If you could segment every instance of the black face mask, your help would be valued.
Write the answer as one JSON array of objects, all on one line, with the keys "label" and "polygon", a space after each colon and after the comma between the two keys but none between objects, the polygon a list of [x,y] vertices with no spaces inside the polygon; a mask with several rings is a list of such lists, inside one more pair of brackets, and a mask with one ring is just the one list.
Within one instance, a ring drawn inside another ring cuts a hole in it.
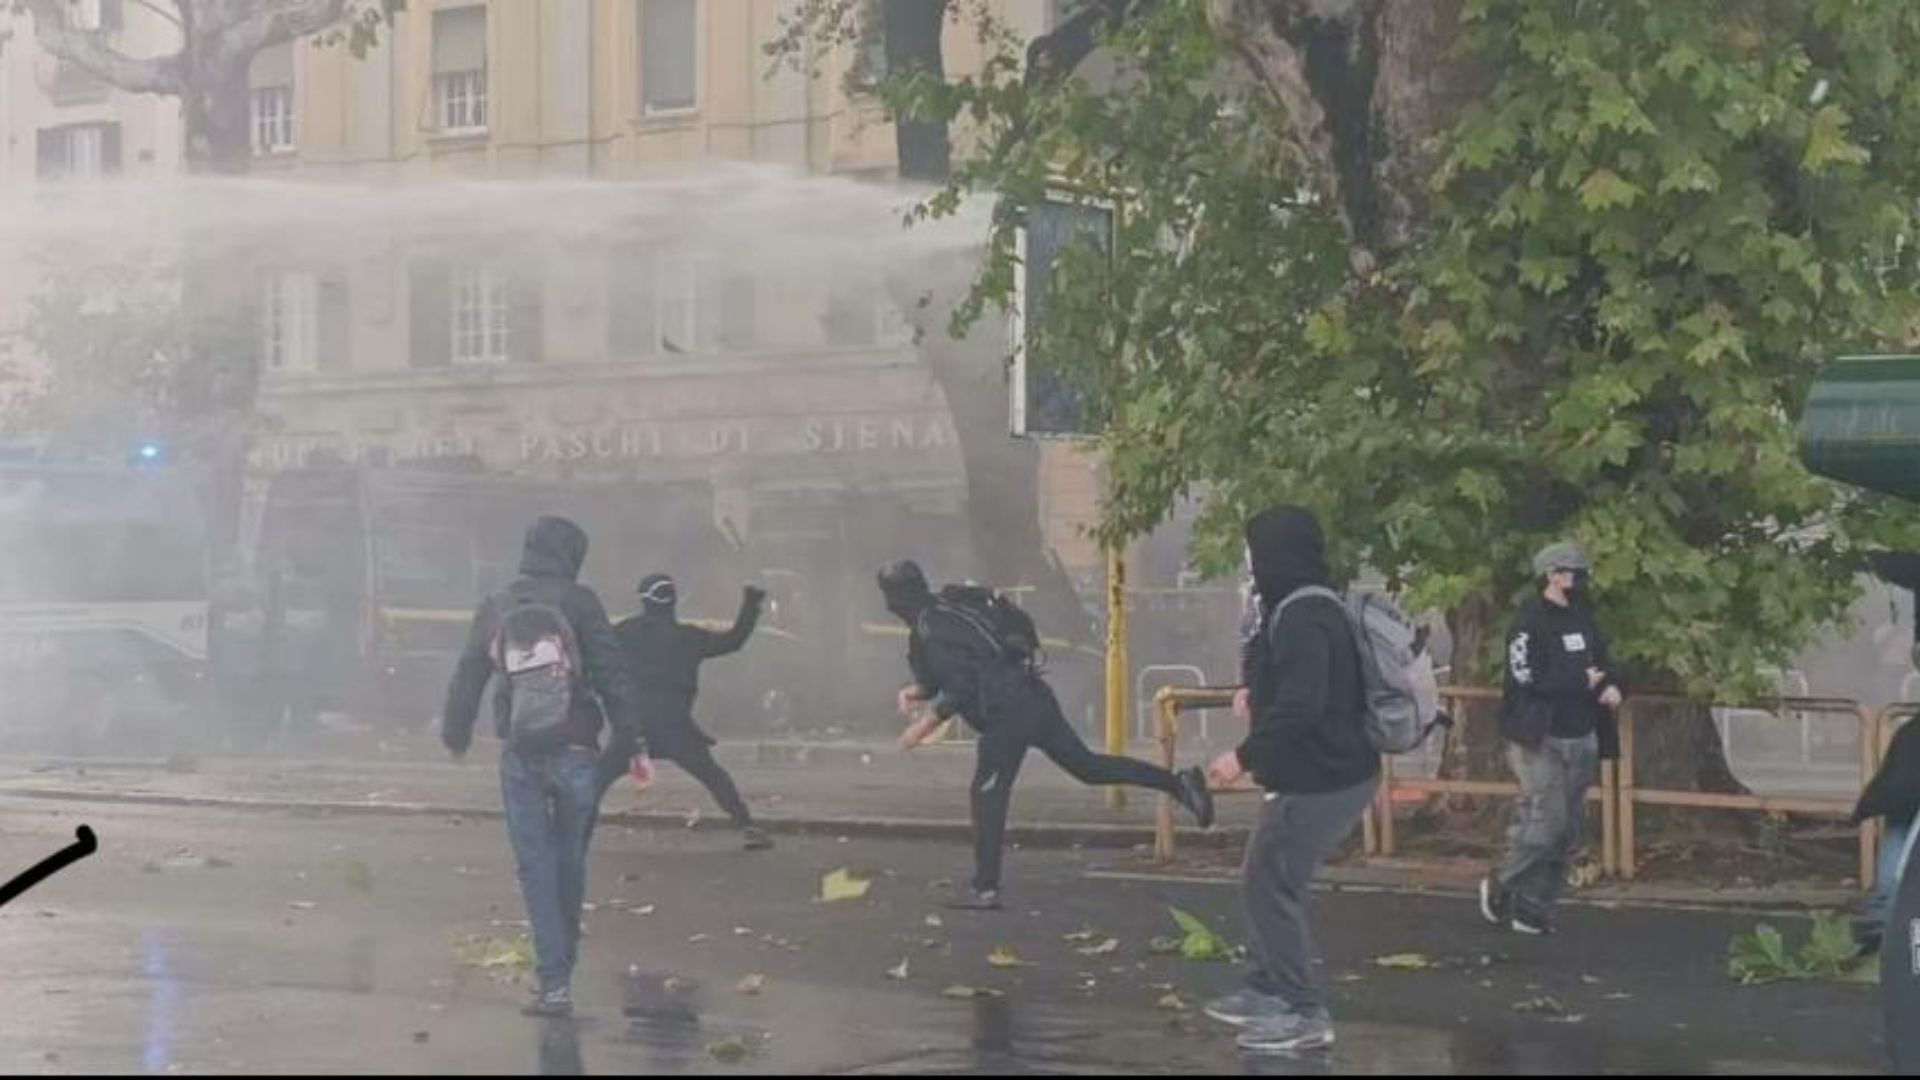
[{"label": "black face mask", "polygon": [[1569,596],[1581,596],[1587,594],[1590,588],[1591,580],[1590,572],[1585,570],[1577,570],[1572,572],[1572,582],[1568,590]]}]

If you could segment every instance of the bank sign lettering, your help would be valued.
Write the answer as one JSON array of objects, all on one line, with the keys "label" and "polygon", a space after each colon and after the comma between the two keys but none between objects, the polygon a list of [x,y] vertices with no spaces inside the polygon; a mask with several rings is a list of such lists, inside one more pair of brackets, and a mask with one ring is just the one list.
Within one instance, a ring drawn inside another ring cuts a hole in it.
[{"label": "bank sign lettering", "polygon": [[957,437],[946,415],[816,417],[787,422],[721,421],[625,423],[570,428],[545,427],[502,433],[414,433],[391,437],[351,435],[283,436],[268,443],[255,457],[256,467],[271,469],[299,467],[322,455],[353,463],[475,458],[502,465],[757,457],[937,454],[957,449]]}]

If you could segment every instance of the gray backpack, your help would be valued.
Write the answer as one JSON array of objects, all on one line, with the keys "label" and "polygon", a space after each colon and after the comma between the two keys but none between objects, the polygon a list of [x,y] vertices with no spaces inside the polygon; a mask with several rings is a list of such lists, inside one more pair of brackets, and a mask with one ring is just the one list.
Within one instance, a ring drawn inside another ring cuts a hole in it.
[{"label": "gray backpack", "polygon": [[564,743],[577,694],[583,691],[581,651],[571,623],[559,608],[537,601],[517,598],[502,616],[492,650],[495,665],[506,681],[508,694],[508,739],[517,749],[533,751],[551,749]]},{"label": "gray backpack", "polygon": [[1447,718],[1440,712],[1438,686],[1431,655],[1424,649],[1417,627],[1392,601],[1379,594],[1356,591],[1344,598],[1328,588],[1312,586],[1292,592],[1276,606],[1268,626],[1277,626],[1282,611],[1295,600],[1308,596],[1320,596],[1339,603],[1346,615],[1358,651],[1363,684],[1366,728],[1370,743],[1382,753],[1397,755],[1416,751],[1435,727],[1447,725]]}]

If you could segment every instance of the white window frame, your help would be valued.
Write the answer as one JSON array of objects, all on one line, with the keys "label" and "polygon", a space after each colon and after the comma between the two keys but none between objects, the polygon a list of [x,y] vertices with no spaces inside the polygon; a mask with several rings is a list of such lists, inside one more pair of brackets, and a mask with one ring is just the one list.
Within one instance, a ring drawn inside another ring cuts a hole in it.
[{"label": "white window frame", "polygon": [[[62,166],[59,175],[65,179],[97,179],[105,176],[105,124],[82,124],[64,125],[58,128]],[[88,151],[82,154],[83,147]]]},{"label": "white window frame", "polygon": [[261,331],[263,368],[271,374],[309,374],[318,369],[318,277],[309,272],[289,271],[269,274],[263,285]]},{"label": "white window frame", "polygon": [[506,274],[491,266],[470,266],[456,270],[449,283],[450,359],[454,365],[487,366],[503,364],[511,359],[511,309],[509,279]]},{"label": "white window frame", "polygon": [[683,117],[699,113],[702,101],[702,77],[704,67],[701,44],[702,14],[700,0],[694,0],[693,39],[689,44],[692,61],[692,100],[684,105],[655,106],[648,100],[644,43],[645,9],[651,0],[638,0],[639,7],[635,40],[636,59],[639,70],[638,93],[642,117],[649,119]]},{"label": "white window frame", "polygon": [[660,251],[656,265],[654,296],[655,312],[656,355],[672,355],[666,344],[671,341],[683,353],[697,352],[702,348],[700,320],[704,260],[683,251]]},{"label": "white window frame", "polygon": [[[255,155],[269,155],[289,153],[297,148],[296,116],[293,85],[255,87],[250,93],[250,117]],[[270,110],[269,105],[278,106]]]},{"label": "white window frame", "polygon": [[485,134],[488,129],[488,70],[481,68],[434,75],[435,108],[441,134],[462,135]]}]

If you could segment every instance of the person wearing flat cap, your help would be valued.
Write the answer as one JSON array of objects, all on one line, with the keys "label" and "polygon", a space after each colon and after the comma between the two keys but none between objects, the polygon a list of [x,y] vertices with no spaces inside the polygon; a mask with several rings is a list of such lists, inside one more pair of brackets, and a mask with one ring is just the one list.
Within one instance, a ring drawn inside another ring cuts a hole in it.
[{"label": "person wearing flat cap", "polygon": [[1523,934],[1542,935],[1553,931],[1553,910],[1565,886],[1571,862],[1582,844],[1588,790],[1597,778],[1599,759],[1618,755],[1618,738],[1615,714],[1624,694],[1614,672],[1607,642],[1585,601],[1592,566],[1584,552],[1572,542],[1559,542],[1542,549],[1532,562],[1542,590],[1522,607],[1507,638],[1507,670],[1500,722],[1510,767],[1522,789],[1514,805],[1504,856],[1480,889],[1481,914],[1491,924]]}]

